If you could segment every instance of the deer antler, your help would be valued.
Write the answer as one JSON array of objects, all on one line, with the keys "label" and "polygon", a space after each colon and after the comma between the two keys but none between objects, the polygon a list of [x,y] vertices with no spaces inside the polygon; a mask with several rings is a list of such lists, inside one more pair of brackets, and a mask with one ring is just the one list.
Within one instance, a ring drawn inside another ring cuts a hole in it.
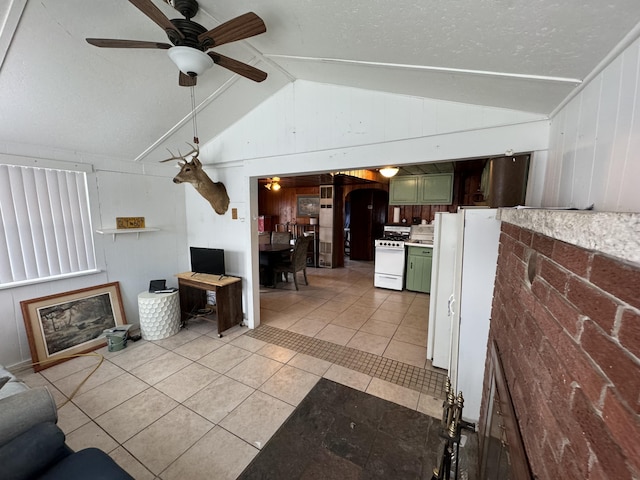
[{"label": "deer antler", "polygon": [[169,149],[167,149],[172,156],[172,157],[166,159],[159,162],[160,163],[164,163],[173,160],[181,160],[187,162],[186,157],[190,156],[192,154],[193,158],[197,158],[199,154],[199,147],[198,145],[194,146],[186,141],[187,145],[192,146],[192,150],[186,154],[185,155],[181,155],[179,150],[178,149],[178,154],[177,156],[172,153]]}]

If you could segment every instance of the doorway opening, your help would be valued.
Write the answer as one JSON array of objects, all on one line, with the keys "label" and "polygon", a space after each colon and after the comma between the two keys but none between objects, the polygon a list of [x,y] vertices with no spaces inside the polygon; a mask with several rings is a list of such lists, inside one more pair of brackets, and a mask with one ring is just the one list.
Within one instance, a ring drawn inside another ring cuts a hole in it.
[{"label": "doorway opening", "polygon": [[367,261],[373,261],[375,256],[374,241],[382,236],[384,226],[387,220],[389,196],[388,192],[378,189],[365,188],[351,191],[346,195],[345,204],[345,253],[347,249],[347,237],[349,256],[350,260]]}]

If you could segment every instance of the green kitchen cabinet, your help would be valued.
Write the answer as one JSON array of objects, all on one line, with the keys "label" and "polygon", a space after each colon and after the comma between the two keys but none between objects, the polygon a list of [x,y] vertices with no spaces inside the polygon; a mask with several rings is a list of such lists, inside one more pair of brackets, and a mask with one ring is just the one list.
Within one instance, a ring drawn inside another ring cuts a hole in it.
[{"label": "green kitchen cabinet", "polygon": [[407,175],[409,176],[404,176],[392,178],[390,182],[389,199],[389,205],[412,205],[417,204],[419,191],[420,177],[419,175]]},{"label": "green kitchen cabinet", "polygon": [[432,253],[433,249],[429,247],[408,246],[408,250],[406,276],[406,289],[412,291],[430,293],[431,287]]},{"label": "green kitchen cabinet", "polygon": [[453,172],[449,173],[430,174],[420,175],[410,175],[395,177],[390,180],[389,201],[389,205],[451,205],[453,197]]},{"label": "green kitchen cabinet", "polygon": [[419,188],[418,203],[432,205],[451,205],[453,197],[453,173],[442,173],[438,174],[422,175]]}]

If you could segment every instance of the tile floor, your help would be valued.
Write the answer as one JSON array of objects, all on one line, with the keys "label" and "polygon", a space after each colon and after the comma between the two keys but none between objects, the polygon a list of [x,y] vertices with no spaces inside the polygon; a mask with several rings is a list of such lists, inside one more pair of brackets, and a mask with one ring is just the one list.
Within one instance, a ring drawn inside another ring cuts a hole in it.
[{"label": "tile floor", "polygon": [[[80,357],[33,374],[19,374],[31,386],[47,385],[59,405],[59,423],[72,449],[95,446],[107,452],[136,479],[236,479],[322,376],[328,379],[437,417],[441,414],[442,398],[430,391],[408,387],[285,347],[253,338],[246,327],[235,327],[219,339],[213,323],[197,318],[177,334],[164,340],[129,342],[127,348],[117,352],[97,351],[105,357],[100,367],[81,385],[82,381],[100,360],[95,356]],[[391,359],[401,366],[426,370],[416,335],[426,335],[425,321],[428,297],[405,292],[378,291],[371,286],[372,266],[350,261],[346,269],[313,269],[309,272],[310,286],[302,286],[299,292],[284,289],[270,290],[261,295],[263,321],[269,326],[288,330],[371,354],[372,358]],[[71,401],[62,405],[78,386],[82,385]]]},{"label": "tile floor", "polygon": [[387,290],[373,287],[374,262],[359,262],[346,260],[344,269],[307,268],[310,286],[304,286],[303,281],[299,282],[300,290],[296,291],[291,280],[287,283],[279,283],[277,289],[265,288],[260,291],[261,322],[267,325],[378,355],[422,368],[431,368],[426,352],[429,305],[429,295],[416,292]]}]

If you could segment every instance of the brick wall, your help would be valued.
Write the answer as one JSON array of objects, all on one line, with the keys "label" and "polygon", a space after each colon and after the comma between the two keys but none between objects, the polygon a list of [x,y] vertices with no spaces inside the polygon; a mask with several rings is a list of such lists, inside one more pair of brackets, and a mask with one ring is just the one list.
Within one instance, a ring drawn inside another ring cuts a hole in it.
[{"label": "brick wall", "polygon": [[[571,245],[519,227],[503,222],[489,339],[497,343],[532,471],[539,479],[640,479],[640,267]],[[486,408],[487,376],[485,372],[485,395],[482,414]]]}]

